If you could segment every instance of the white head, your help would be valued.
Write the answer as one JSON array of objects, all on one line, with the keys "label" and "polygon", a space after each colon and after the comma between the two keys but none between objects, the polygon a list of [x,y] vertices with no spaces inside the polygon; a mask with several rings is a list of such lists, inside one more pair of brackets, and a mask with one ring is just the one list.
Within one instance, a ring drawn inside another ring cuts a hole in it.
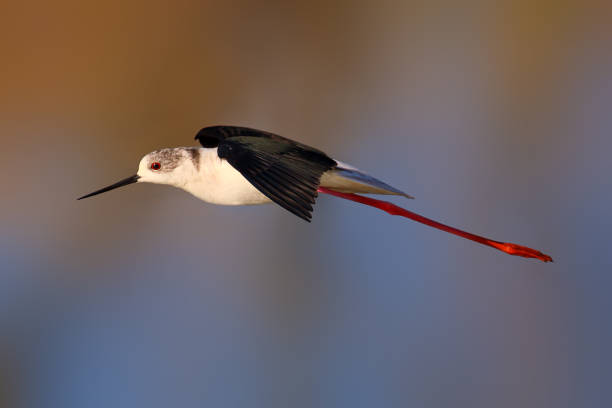
[{"label": "white head", "polygon": [[146,182],[158,184],[165,184],[177,187],[182,188],[198,174],[200,162],[200,150],[196,147],[180,147],[178,148],[168,148],[155,151],[148,154],[143,157],[140,162],[137,174],[122,180],[114,184],[91,193],[79,198],[79,200],[85,198],[93,196],[119,187],[138,182]]},{"label": "white head", "polygon": [[182,187],[192,179],[199,168],[200,154],[199,148],[193,147],[181,147],[179,148],[168,148],[155,151],[148,154],[143,157],[140,162],[137,174],[139,178],[138,182],[148,182],[158,184],[165,184],[177,187]]}]

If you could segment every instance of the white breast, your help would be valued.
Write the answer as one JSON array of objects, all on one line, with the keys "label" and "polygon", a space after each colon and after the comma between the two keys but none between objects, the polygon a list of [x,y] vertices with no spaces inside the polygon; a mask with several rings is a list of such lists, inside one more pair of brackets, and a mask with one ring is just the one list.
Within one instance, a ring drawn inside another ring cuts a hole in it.
[{"label": "white breast", "polygon": [[226,205],[252,205],[272,202],[260,192],[252,185],[233,167],[226,160],[218,158],[217,148],[200,148],[200,153],[199,170],[196,166],[196,175],[186,185],[182,186],[183,189],[204,201],[215,204]]}]

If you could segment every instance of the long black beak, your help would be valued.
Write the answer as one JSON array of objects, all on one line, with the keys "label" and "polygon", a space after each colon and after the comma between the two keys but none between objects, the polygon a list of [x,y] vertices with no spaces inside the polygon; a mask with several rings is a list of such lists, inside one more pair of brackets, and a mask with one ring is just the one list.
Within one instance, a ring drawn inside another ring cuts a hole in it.
[{"label": "long black beak", "polygon": [[140,177],[141,176],[135,175],[134,175],[116,183],[96,191],[78,198],[78,200],[79,200],[100,194],[120,187],[134,183],[136,183]]}]

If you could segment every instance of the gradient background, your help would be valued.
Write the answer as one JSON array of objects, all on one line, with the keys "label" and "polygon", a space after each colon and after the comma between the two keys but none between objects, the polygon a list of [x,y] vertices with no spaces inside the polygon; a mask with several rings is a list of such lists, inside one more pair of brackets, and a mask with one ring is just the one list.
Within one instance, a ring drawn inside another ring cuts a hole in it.
[{"label": "gradient background", "polygon": [[[488,2],[309,2],[297,5],[285,2],[107,1],[3,2],[0,14],[0,134],[2,138],[0,224],[0,406],[76,407],[604,407],[612,402],[611,268],[612,36],[610,2],[526,1]],[[311,225],[274,206],[234,208],[208,205],[170,186],[136,185],[78,203],[75,198],[134,173],[141,155],[158,148],[193,144],[197,129],[214,124],[236,124],[266,129],[318,147],[377,176],[418,198],[413,201],[395,201],[427,216],[476,233],[537,248],[555,257],[554,265],[517,258],[366,207],[325,196],[319,199]]]}]

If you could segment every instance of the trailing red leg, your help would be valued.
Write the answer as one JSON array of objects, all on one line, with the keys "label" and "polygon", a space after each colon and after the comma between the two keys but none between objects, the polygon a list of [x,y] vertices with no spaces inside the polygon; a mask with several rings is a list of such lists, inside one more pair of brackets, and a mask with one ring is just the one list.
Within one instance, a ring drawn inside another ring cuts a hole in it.
[{"label": "trailing red leg", "polygon": [[380,209],[392,215],[402,216],[427,225],[494,248],[509,254],[529,258],[535,258],[545,262],[553,262],[551,257],[539,251],[523,246],[511,243],[506,243],[493,240],[451,227],[422,216],[391,203],[351,193],[343,193],[322,187],[319,187],[318,191],[327,194],[353,201]]}]

